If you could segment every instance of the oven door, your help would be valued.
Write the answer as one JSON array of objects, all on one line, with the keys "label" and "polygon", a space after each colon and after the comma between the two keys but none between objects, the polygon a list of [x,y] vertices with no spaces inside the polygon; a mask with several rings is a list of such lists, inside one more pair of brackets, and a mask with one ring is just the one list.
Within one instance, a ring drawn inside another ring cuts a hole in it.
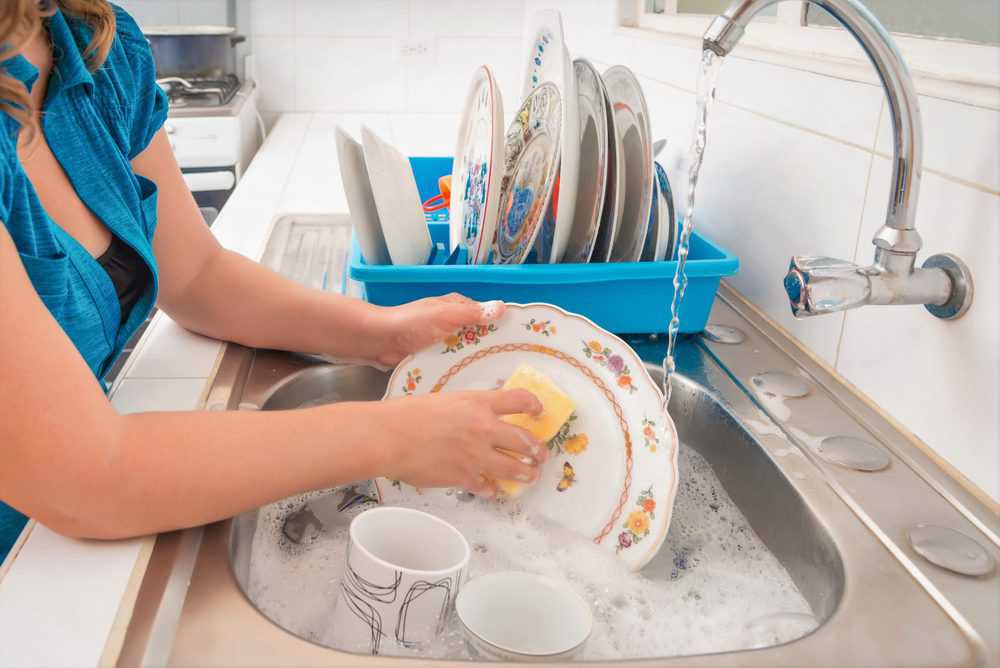
[{"label": "oven door", "polygon": [[202,212],[207,224],[211,226],[234,189],[237,181],[236,169],[232,167],[224,168],[190,168],[182,170],[183,176]]}]

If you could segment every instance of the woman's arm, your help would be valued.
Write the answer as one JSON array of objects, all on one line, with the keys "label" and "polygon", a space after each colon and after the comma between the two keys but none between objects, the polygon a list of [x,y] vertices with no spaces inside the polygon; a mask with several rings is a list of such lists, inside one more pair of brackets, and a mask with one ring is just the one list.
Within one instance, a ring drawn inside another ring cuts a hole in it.
[{"label": "woman's arm", "polygon": [[248,346],[331,354],[341,358],[373,360],[385,349],[391,336],[381,309],[357,300],[305,288],[236,253],[222,249],[207,227],[175,161],[165,133],[161,130],[147,149],[133,161],[134,170],[158,184],[158,227],[153,241],[160,272],[160,306],[187,329],[215,338],[237,342]]},{"label": "woman's arm", "polygon": [[0,382],[7,389],[0,427],[0,499],[57,531],[77,537],[117,538],[195,525],[227,517],[295,493],[384,474],[425,486],[454,486],[488,493],[492,487],[481,478],[535,479],[538,469],[498,453],[497,446],[542,461],[546,453],[525,432],[498,419],[498,415],[541,410],[536,398],[525,392],[454,393],[383,402],[343,404],[290,412],[187,412],[120,415],[112,408],[84,361],[35,293],[4,224],[0,224]]}]

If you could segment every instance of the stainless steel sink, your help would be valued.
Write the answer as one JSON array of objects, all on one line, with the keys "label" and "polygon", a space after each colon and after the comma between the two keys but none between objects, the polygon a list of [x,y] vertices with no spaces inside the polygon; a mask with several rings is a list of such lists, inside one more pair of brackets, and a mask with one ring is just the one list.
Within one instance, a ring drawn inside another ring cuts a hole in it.
[{"label": "stainless steel sink", "polygon": [[[670,407],[682,440],[706,459],[733,500],[796,583],[821,625],[812,633],[786,644],[761,649],[680,657],[651,657],[637,665],[729,666],[992,666],[1000,662],[1000,581],[996,573],[971,578],[928,563],[908,544],[907,530],[920,522],[948,526],[972,537],[995,558],[1000,557],[1000,520],[995,506],[953,476],[924,448],[763,319],[734,293],[725,288],[713,311],[712,321],[741,329],[746,340],[735,346],[688,338],[678,349],[679,378]],[[245,594],[250,577],[249,549],[262,512],[257,511],[203,528],[159,537],[134,604],[135,610],[120,651],[119,665],[240,666],[306,665],[421,665],[418,660],[362,657],[340,653],[299,637],[266,619]],[[228,346],[204,404],[208,410],[277,410],[333,401],[379,399],[387,376],[368,368],[326,365],[311,357]],[[822,438],[833,435],[863,437],[887,457],[888,467],[873,473],[850,469],[823,459]],[[763,392],[751,379],[765,370],[791,374],[806,382],[809,391],[806,397],[783,400]],[[314,496],[309,505],[364,503],[341,490]],[[662,341],[630,340],[646,360],[662,356]],[[319,583],[304,583],[300,590],[329,598]],[[309,530],[323,530],[321,520]]]}]

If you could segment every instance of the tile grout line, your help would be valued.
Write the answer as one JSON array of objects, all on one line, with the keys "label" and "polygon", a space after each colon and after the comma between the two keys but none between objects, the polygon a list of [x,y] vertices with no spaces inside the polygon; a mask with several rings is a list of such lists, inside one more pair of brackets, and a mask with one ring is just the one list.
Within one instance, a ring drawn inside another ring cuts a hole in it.
[{"label": "tile grout line", "polygon": [[[871,187],[871,180],[876,154],[874,150],[881,132],[881,122],[886,110],[886,102],[884,99],[880,105],[880,109],[872,144],[873,149],[871,152],[864,193],[862,201],[854,252],[852,260],[857,265],[860,243],[864,228],[864,222],[868,199]],[[849,312],[844,311],[834,359],[834,369],[839,370],[839,363]]]}]

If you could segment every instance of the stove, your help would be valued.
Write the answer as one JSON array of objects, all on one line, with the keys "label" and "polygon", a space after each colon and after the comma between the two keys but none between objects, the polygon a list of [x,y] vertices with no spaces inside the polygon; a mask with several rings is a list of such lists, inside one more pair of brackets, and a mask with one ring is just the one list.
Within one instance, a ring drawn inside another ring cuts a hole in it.
[{"label": "stove", "polygon": [[157,80],[169,99],[168,117],[164,128],[178,164],[190,189],[210,224],[228,199],[261,142],[261,124],[257,108],[257,92],[253,81],[230,75],[220,78],[184,77],[168,77]]},{"label": "stove", "polygon": [[169,77],[158,80],[158,84],[167,94],[171,109],[180,108],[200,108],[223,107],[230,104],[242,87],[242,83],[236,75],[231,74],[223,78],[193,78]]}]

